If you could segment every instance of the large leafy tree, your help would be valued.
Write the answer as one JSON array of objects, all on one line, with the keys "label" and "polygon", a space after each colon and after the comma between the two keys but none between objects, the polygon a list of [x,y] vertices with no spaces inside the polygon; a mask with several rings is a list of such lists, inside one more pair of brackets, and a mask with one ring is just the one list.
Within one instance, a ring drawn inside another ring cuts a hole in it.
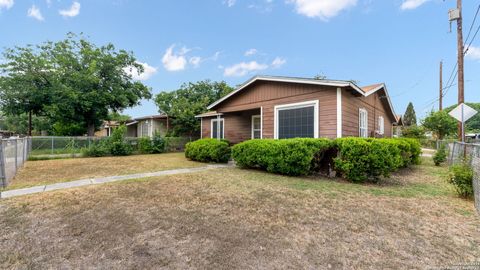
[{"label": "large leafy tree", "polygon": [[224,81],[220,82],[212,82],[208,80],[192,83],[187,83],[182,85],[178,90],[170,92],[163,91],[156,96],[155,101],[161,112],[163,112],[172,117],[172,123],[174,127],[174,132],[178,134],[188,134],[191,136],[198,133],[200,129],[199,121],[194,116],[206,112],[208,105],[220,98],[233,91],[233,88],[227,85]]},{"label": "large leafy tree", "polygon": [[54,95],[53,91],[56,86],[55,73],[54,65],[49,56],[42,46],[29,46],[23,47],[17,47],[9,49],[5,49],[2,54],[4,60],[0,65],[0,103],[1,111],[8,116],[13,116],[28,115],[28,126],[26,131],[30,136],[32,133],[32,116],[41,116],[46,114],[48,110],[48,106],[52,104]]},{"label": "large leafy tree", "polygon": [[457,130],[457,121],[452,117],[444,110],[435,112],[433,110],[423,121],[423,125],[427,130],[431,131],[436,135],[438,139],[442,139],[446,136],[454,134]]},{"label": "large leafy tree", "polygon": [[50,108],[58,118],[58,122],[70,123],[73,121],[85,123],[88,135],[93,137],[95,129],[103,119],[108,119],[109,113],[119,111],[139,104],[141,100],[151,98],[150,89],[139,81],[132,80],[132,71],[140,73],[144,72],[143,66],[139,63],[131,52],[115,49],[114,45],[110,44],[98,47],[84,38],[69,34],[65,40],[54,43],[48,43],[44,47],[51,57],[56,66],[56,72],[58,76],[59,86],[56,90],[56,100]]},{"label": "large leafy tree", "polygon": [[405,126],[410,126],[415,125],[417,124],[417,120],[415,111],[412,102],[409,102],[405,113],[403,118],[403,122]]}]

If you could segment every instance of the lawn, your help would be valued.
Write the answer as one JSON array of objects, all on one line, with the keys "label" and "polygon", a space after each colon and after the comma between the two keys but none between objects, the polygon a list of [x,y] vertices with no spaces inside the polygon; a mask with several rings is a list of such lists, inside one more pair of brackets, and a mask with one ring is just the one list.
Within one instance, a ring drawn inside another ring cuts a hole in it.
[{"label": "lawn", "polygon": [[11,182],[7,189],[13,189],[45,184],[49,184],[54,183],[80,179],[147,172],[151,172],[181,168],[187,168],[203,166],[206,164],[186,160],[183,153],[164,153],[166,154],[144,155],[136,155],[121,157],[80,158],[31,161],[26,162],[23,168],[21,168],[15,177]]},{"label": "lawn", "polygon": [[279,176],[256,171],[228,168],[196,173],[143,179],[39,194],[0,201],[0,268],[77,268],[184,269],[188,268],[211,269],[417,269],[478,261],[480,256],[480,221],[471,201],[457,198],[451,187],[444,182],[445,168],[437,168],[427,163],[398,173],[381,186],[356,184],[312,177],[300,178]]}]

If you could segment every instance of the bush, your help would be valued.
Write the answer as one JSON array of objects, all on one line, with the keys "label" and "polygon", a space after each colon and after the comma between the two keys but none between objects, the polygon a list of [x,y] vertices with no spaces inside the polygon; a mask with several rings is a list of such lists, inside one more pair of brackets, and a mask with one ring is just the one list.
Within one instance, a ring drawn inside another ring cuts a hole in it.
[{"label": "bush", "polygon": [[112,136],[94,143],[87,149],[82,153],[86,156],[93,157],[99,157],[112,155],[117,156],[121,156],[130,155],[133,150],[131,145],[126,141],[125,137],[126,127],[124,126],[120,126],[113,131]]},{"label": "bush", "polygon": [[159,133],[155,132],[152,138],[144,137],[140,138],[138,141],[138,150],[140,153],[147,154],[154,154],[161,153],[165,152],[166,147],[166,143]]},{"label": "bush", "polygon": [[87,148],[82,151],[83,156],[92,157],[101,157],[110,155],[110,150],[108,146],[107,140],[99,140],[101,141],[94,142],[91,146]]},{"label": "bush", "polygon": [[402,167],[405,167],[411,164],[418,163],[420,152],[420,145],[416,140],[410,139],[374,139],[352,138],[343,138],[335,140],[338,151],[338,156],[335,160],[335,169],[339,171],[347,179],[354,182],[364,182],[368,180],[377,181],[382,177],[389,177],[391,173]]},{"label": "bush", "polygon": [[459,165],[455,165],[450,168],[448,177],[447,181],[454,186],[458,194],[463,197],[466,198],[473,196],[473,169],[464,163]]},{"label": "bush", "polygon": [[330,149],[333,144],[331,140],[325,139],[288,139],[282,140],[265,139],[261,140],[249,140],[236,145],[232,149],[232,155],[238,166],[246,168],[258,168],[269,172],[290,175],[303,175],[311,173],[320,163],[326,150]]},{"label": "bush", "polygon": [[211,162],[224,163],[228,162],[231,152],[228,141],[224,140],[210,139],[201,139],[196,141],[187,143],[185,149],[185,156],[189,159],[202,162]]},{"label": "bush", "polygon": [[436,166],[440,166],[443,162],[445,162],[447,158],[447,154],[445,145],[443,144],[441,144],[439,148],[436,152],[432,158]]}]

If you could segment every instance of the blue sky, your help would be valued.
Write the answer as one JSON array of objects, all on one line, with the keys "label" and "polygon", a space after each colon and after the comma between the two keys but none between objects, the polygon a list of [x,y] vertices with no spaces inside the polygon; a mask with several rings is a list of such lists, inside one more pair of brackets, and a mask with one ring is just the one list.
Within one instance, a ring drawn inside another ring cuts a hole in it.
[{"label": "blue sky", "polygon": [[[438,95],[438,67],[440,59],[444,60],[444,81],[448,80],[456,60],[456,24],[452,23],[452,33],[449,33],[448,10],[457,4],[454,0],[238,0],[76,0],[0,0],[0,48],[39,43],[48,40],[58,40],[64,38],[67,32],[84,33],[94,42],[99,45],[111,42],[119,48],[133,51],[140,62],[144,63],[147,71],[140,79],[153,89],[153,93],[175,90],[184,82],[207,79],[214,80],[224,80],[233,86],[240,84],[255,74],[311,77],[321,73],[332,79],[357,80],[360,86],[380,82],[386,83],[397,113],[403,113],[409,101],[414,103],[418,115],[423,115],[439,103],[434,102]],[[465,61],[466,101],[479,102],[480,70],[480,34],[474,41]],[[466,37],[479,3],[472,0],[464,0],[464,35]],[[133,117],[158,113],[154,101],[143,101],[142,105],[125,111]],[[451,105],[457,101],[457,89],[454,85],[447,93],[444,104]],[[480,17],[473,30],[480,24]]]}]

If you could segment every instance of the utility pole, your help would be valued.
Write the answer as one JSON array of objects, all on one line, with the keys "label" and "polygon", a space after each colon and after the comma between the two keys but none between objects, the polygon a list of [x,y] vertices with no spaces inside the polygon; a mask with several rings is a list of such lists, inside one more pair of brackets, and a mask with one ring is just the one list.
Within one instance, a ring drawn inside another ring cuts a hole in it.
[{"label": "utility pole", "polygon": [[440,112],[443,108],[443,63],[444,62],[440,61],[440,65],[439,78],[439,110]]},{"label": "utility pole", "polygon": [[[462,18],[462,0],[457,0],[457,8],[459,13],[459,17],[457,20],[457,39],[458,53],[457,51],[458,57],[458,105],[464,103],[464,43],[463,39]],[[459,140],[463,142],[464,140],[464,131],[461,124],[459,124],[458,127]]]},{"label": "utility pole", "polygon": [[[449,18],[450,22],[456,20],[457,22],[457,47],[458,77],[458,105],[464,103],[464,43],[463,39],[462,18],[462,0],[457,0],[457,8],[449,11]],[[464,131],[460,122],[458,128],[458,137],[459,141],[464,141]]]}]

